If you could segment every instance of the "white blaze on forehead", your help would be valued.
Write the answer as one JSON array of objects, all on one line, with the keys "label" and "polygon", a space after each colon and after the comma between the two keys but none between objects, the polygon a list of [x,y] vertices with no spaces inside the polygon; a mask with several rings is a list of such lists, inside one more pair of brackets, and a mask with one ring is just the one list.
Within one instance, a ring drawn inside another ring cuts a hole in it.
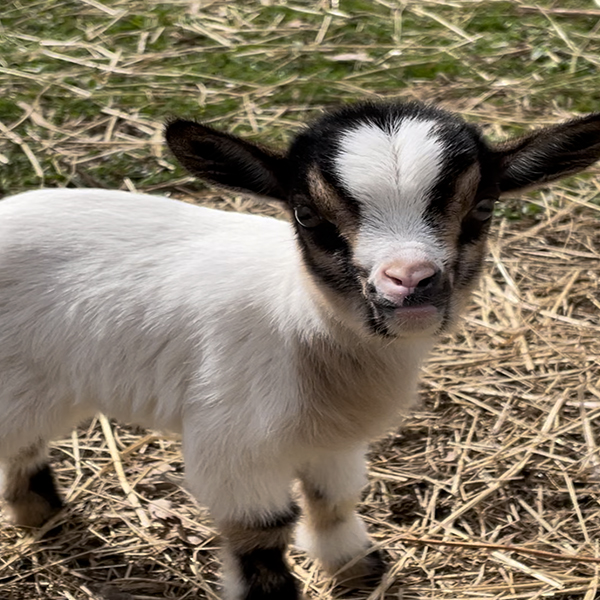
[{"label": "white blaze on forehead", "polygon": [[410,247],[420,246],[419,256],[441,263],[444,258],[443,249],[438,247],[431,231],[424,218],[430,192],[438,179],[441,171],[444,144],[436,130],[439,126],[438,121],[410,118],[391,123],[384,129],[371,122],[365,122],[341,135],[339,152],[335,158],[335,168],[343,186],[360,203],[361,223],[355,257],[365,268],[373,268],[379,262],[400,257]]},{"label": "white blaze on forehead", "polygon": [[439,175],[443,148],[442,140],[434,133],[438,122],[429,120],[425,121],[414,119],[400,120],[397,124],[392,124],[385,130],[373,123],[366,122],[342,134],[340,144],[340,151],[335,160],[337,173],[345,187],[359,202],[380,207],[384,210],[401,205],[403,209],[422,214],[427,193]]}]

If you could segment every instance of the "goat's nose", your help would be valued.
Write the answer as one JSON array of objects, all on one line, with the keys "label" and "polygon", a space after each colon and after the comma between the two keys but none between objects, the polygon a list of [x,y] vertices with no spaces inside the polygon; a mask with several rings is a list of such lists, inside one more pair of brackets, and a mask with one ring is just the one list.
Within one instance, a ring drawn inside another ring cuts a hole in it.
[{"label": "goat's nose", "polygon": [[381,293],[387,296],[400,301],[414,292],[418,289],[425,289],[434,283],[439,272],[433,264],[428,262],[421,261],[419,262],[406,262],[389,264],[381,268],[375,279],[375,285]]},{"label": "goat's nose", "polygon": [[384,270],[383,275],[394,285],[411,289],[419,287],[425,287],[428,282],[435,274],[436,270],[432,264],[428,263],[411,264],[393,265]]}]

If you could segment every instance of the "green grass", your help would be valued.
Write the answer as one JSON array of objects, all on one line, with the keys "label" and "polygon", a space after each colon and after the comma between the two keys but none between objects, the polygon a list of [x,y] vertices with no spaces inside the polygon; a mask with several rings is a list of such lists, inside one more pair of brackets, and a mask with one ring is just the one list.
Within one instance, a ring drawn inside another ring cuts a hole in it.
[{"label": "green grass", "polygon": [[[190,2],[49,0],[42,2],[11,1],[3,10],[0,21],[0,188],[7,194],[35,187],[95,183],[107,187],[123,187],[126,178],[141,190],[184,176],[182,171],[156,146],[162,123],[173,115],[198,118],[266,142],[283,145],[301,122],[328,106],[359,99],[379,97],[420,98],[464,110],[468,119],[484,124],[495,139],[575,113],[597,110],[600,106],[600,17],[594,14],[561,15],[549,10],[526,11],[527,1],[471,1],[402,3],[398,1],[342,0],[338,3],[288,2],[283,0],[231,2],[218,1],[190,13]],[[580,8],[581,2],[562,2],[560,8]],[[27,144],[38,165],[24,151],[22,142]],[[545,1],[537,5],[551,7],[556,3]]]}]

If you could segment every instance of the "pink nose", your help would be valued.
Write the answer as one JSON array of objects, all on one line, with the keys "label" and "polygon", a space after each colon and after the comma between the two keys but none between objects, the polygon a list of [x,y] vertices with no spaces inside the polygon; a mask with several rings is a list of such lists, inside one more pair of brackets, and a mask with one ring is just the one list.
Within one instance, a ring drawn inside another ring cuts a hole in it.
[{"label": "pink nose", "polygon": [[379,292],[390,298],[401,302],[404,298],[413,293],[418,286],[424,287],[426,281],[436,275],[437,271],[435,267],[432,263],[420,261],[422,262],[399,262],[383,266],[376,275],[374,283]]}]

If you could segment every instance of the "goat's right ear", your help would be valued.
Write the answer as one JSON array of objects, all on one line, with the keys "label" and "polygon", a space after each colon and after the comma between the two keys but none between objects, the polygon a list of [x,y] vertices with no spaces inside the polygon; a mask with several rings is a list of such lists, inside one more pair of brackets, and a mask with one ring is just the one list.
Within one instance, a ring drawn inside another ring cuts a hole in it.
[{"label": "goat's right ear", "polygon": [[267,148],[248,142],[236,136],[216,130],[192,121],[176,120],[167,125],[165,133],[167,144],[179,162],[195,176],[221,186],[279,200],[285,200],[288,175],[288,160],[285,156]]}]

